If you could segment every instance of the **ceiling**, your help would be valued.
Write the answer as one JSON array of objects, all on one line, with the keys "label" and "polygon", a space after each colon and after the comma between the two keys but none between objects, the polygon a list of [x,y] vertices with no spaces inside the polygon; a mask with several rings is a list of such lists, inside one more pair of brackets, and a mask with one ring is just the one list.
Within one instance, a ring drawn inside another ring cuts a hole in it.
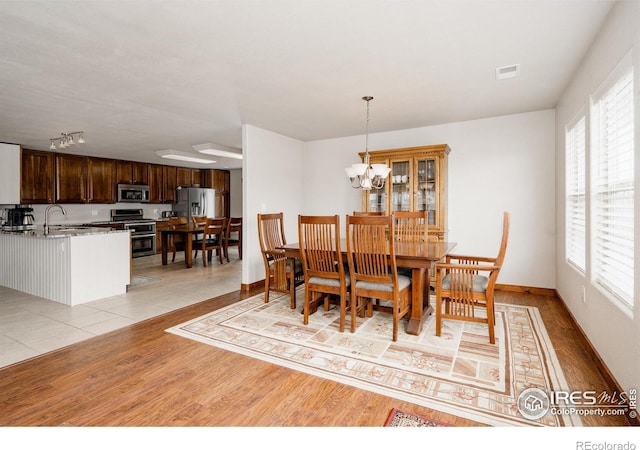
[{"label": "ceiling", "polygon": [[[366,113],[365,95],[372,95],[370,129],[372,133],[553,108],[614,3],[607,0],[465,0],[381,1],[356,0],[186,1],[0,1],[0,141],[20,144],[25,148],[47,150],[51,139],[63,132],[83,131],[86,142],[63,151],[172,165],[155,154],[156,150],[172,149],[196,154],[191,146],[208,143],[241,152],[241,125],[249,124],[304,141],[364,134]],[[519,63],[521,75],[497,82],[494,69]],[[217,158],[219,162],[210,166],[183,163],[190,167],[241,168],[240,160]]]}]

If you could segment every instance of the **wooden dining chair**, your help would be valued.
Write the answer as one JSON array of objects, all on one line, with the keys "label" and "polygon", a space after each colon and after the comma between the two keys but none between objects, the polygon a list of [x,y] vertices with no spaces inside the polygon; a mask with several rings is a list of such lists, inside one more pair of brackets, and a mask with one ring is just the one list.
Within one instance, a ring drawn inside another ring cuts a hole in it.
[{"label": "wooden dining chair", "polygon": [[[340,221],[338,215],[330,216],[308,216],[298,215],[298,231],[301,260],[304,274],[305,298],[303,324],[308,325],[311,304],[316,305],[323,297],[325,310],[329,310],[330,302],[330,296],[337,296],[339,300],[340,319],[339,324],[339,332],[344,331],[347,308],[347,295],[350,284],[349,274],[345,269],[340,242]],[[352,326],[352,331],[356,328]]]},{"label": "wooden dining chair", "polygon": [[238,251],[239,259],[242,260],[242,217],[232,217],[228,220],[224,246],[225,248],[225,256],[228,262],[230,262],[229,255],[228,247],[237,247]]},{"label": "wooden dining chair", "polygon": [[[393,341],[397,340],[400,319],[409,314],[411,306],[411,278],[404,275],[398,274],[393,242],[391,238],[394,234],[395,229],[392,216],[347,216],[347,251],[351,280],[351,321],[352,331],[355,331],[355,324],[357,313],[364,314],[365,309],[370,317],[373,307],[371,299],[376,299],[391,302],[391,311],[393,318],[393,328],[392,337]],[[390,309],[379,306],[378,309],[385,310]]]},{"label": "wooden dining chair", "polygon": [[[172,262],[175,262],[176,252],[185,250],[185,243],[184,239],[180,236],[174,235],[170,235],[169,244],[169,250],[173,252],[172,258]],[[169,220],[169,225],[170,229],[179,229],[188,227],[188,221],[187,217],[170,217]]]},{"label": "wooden dining chair", "polygon": [[384,212],[380,211],[353,211],[353,215],[356,216],[380,216],[385,215]]},{"label": "wooden dining chair", "polygon": [[[461,255],[449,255],[445,257],[445,263],[436,263],[436,336],[441,336],[442,319],[449,319],[483,323],[487,324],[490,344],[495,344],[495,316],[494,293],[495,285],[504,260],[509,233],[510,217],[508,212],[503,213],[503,227],[501,243],[497,257],[484,257]],[[485,316],[477,315],[478,307],[486,312]]]},{"label": "wooden dining chair", "polygon": [[[402,211],[397,211],[392,213],[395,228],[394,235],[394,240],[408,242],[438,242],[438,237],[434,235],[429,235],[428,224],[428,211],[416,211],[412,212]],[[428,274],[429,280],[425,284],[425,290],[424,295],[430,295],[432,290],[435,291],[435,270],[433,267]],[[411,268],[399,267],[398,272],[404,275],[411,276]]]},{"label": "wooden dining chair", "polygon": [[207,267],[207,261],[211,262],[212,260],[213,251],[215,250],[218,256],[220,264],[224,263],[223,259],[224,249],[223,245],[226,229],[227,219],[223,218],[207,218],[203,230],[202,238],[193,241],[193,247],[200,248],[202,252],[203,266]]},{"label": "wooden dining chair", "polygon": [[290,295],[290,304],[292,309],[296,309],[296,300],[295,291],[296,287],[304,283],[304,275],[302,265],[298,258],[292,259],[287,258],[282,248],[286,243],[283,219],[283,212],[278,213],[258,214],[257,217],[259,241],[265,269],[265,303],[268,303],[270,291],[285,293]]},{"label": "wooden dining chair", "polygon": [[[204,228],[206,225],[207,216],[191,216],[192,222],[195,227]],[[194,246],[194,254],[193,258],[195,259],[197,256],[199,250],[199,246]],[[202,236],[200,232],[199,234],[198,234],[194,236],[194,240],[199,241],[201,242]]]}]

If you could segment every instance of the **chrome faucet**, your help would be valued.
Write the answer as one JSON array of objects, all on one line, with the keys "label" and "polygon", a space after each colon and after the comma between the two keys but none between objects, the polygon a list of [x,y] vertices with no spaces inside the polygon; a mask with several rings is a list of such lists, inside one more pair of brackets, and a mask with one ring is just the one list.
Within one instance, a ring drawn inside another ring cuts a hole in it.
[{"label": "chrome faucet", "polygon": [[53,204],[48,206],[47,207],[45,211],[44,234],[48,234],[49,232],[49,216],[51,208],[56,207],[58,207],[64,215],[67,215],[66,211],[61,205],[57,204]]}]

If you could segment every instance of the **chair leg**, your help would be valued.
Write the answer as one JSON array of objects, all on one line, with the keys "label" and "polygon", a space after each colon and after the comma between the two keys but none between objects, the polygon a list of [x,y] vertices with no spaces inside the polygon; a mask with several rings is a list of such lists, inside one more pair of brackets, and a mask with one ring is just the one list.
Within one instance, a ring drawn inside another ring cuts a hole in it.
[{"label": "chair leg", "polygon": [[290,295],[290,303],[291,309],[295,309],[296,307],[295,283],[295,277],[293,268],[292,266],[291,274],[288,280],[288,284]]},{"label": "chair leg", "polygon": [[492,304],[488,300],[486,307],[487,315],[487,323],[489,334],[489,338],[490,344],[495,344],[495,312]]},{"label": "chair leg", "polygon": [[436,300],[436,317],[435,334],[437,337],[441,336],[442,306],[442,299],[438,296]]},{"label": "chair leg", "polygon": [[344,332],[345,325],[346,319],[346,294],[344,295],[340,295],[340,306],[339,304],[340,312],[339,331]]},{"label": "chair leg", "polygon": [[264,302],[267,303],[269,302],[270,284],[270,276],[268,272],[267,273],[265,279],[265,291]]},{"label": "chair leg", "polygon": [[356,296],[352,296],[351,299],[350,303],[351,317],[351,332],[355,334],[356,328],[356,321],[358,306],[358,297]]},{"label": "chair leg", "polygon": [[305,285],[305,299],[303,309],[303,323],[304,325],[308,325],[309,316],[310,308],[310,304],[312,300],[311,295],[311,293],[307,287]]}]

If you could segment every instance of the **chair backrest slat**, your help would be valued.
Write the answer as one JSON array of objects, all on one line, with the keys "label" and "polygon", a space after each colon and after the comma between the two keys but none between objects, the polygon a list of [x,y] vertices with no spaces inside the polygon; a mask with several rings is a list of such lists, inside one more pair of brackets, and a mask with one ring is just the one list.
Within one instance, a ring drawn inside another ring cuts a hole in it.
[{"label": "chair backrest slat", "polygon": [[428,234],[428,222],[427,211],[420,212],[394,212],[393,215],[395,230],[394,239],[397,240],[411,242],[426,242],[430,240]]},{"label": "chair backrest slat", "polygon": [[394,227],[392,216],[347,216],[347,248],[352,276],[356,279],[367,281],[390,283],[397,278],[397,269],[394,248],[388,237],[393,235]]},{"label": "chair backrest slat", "polygon": [[340,247],[340,223],[339,216],[307,216],[299,215],[298,219],[299,241],[301,256],[301,261],[308,272],[307,276],[317,276],[333,278],[339,278],[344,271],[342,255]]}]

